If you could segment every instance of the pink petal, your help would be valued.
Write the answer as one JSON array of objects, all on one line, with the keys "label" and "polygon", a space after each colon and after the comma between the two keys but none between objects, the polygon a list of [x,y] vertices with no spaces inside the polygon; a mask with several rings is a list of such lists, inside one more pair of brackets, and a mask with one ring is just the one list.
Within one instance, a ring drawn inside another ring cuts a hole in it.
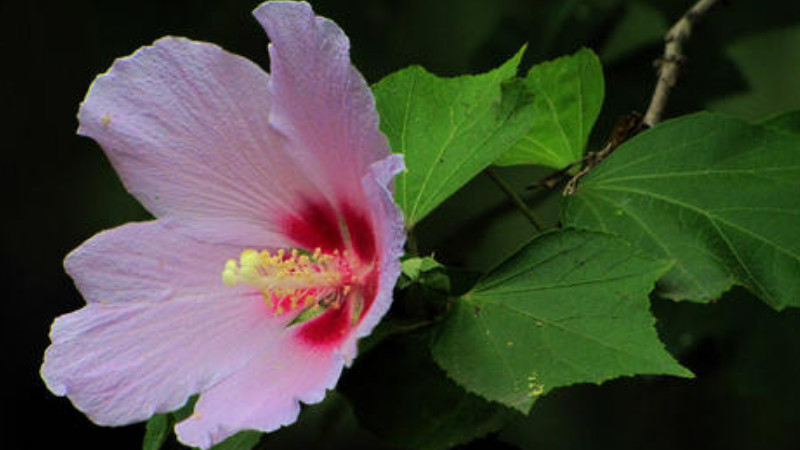
[{"label": "pink petal", "polygon": [[[273,430],[296,419],[301,402],[320,402],[356,353],[356,338],[367,335],[389,308],[404,238],[402,218],[390,192],[391,178],[402,169],[402,158],[390,155],[385,138],[379,133],[373,98],[364,80],[349,63],[349,44],[343,32],[329,20],[316,17],[305,3],[269,2],[254,12],[272,39],[272,78],[253,64],[212,45],[169,37],[116,62],[109,72],[97,78],[80,110],[80,133],[98,140],[130,191],[160,219],[156,222],[129,225],[97,235],[68,256],[65,266],[90,304],[55,321],[41,374],[53,393],[65,395],[99,424],[122,424],[145,419],[153,413],[177,409],[193,393],[202,393],[192,417],[176,427],[182,442],[206,448],[243,429]],[[362,262],[376,269],[363,280],[366,313],[353,329],[351,311],[343,309],[298,327],[285,328],[286,316],[272,317],[260,293],[249,293],[246,287],[226,288],[219,279],[226,260],[239,255],[244,245],[255,248],[299,246],[329,250],[350,247]]]},{"label": "pink petal", "polygon": [[362,183],[373,219],[374,232],[378,240],[377,246],[380,250],[379,263],[380,270],[375,297],[371,306],[359,324],[353,337],[357,338],[368,336],[390,307],[393,297],[393,289],[401,271],[399,258],[404,254],[403,248],[406,236],[402,214],[393,199],[393,195],[390,189],[392,180],[396,174],[402,172],[405,168],[401,155],[393,155],[374,164],[369,168],[369,174],[362,179]]},{"label": "pink petal", "polygon": [[[65,260],[65,267],[87,302],[111,303],[132,301],[143,302],[155,302],[168,300],[179,294],[183,296],[201,296],[213,293],[222,296],[230,295],[233,291],[221,282],[221,273],[227,260],[238,257],[244,247],[228,245],[210,245],[198,242],[176,232],[169,226],[169,222],[162,219],[156,222],[130,223],[117,228],[99,233],[70,253]],[[287,240],[274,240],[264,245],[268,247],[285,247]]]},{"label": "pink petal", "polygon": [[170,411],[182,406],[190,395],[207,389],[241,368],[255,355],[263,352],[275,335],[283,333],[284,323],[270,315],[261,295],[224,287],[220,275],[229,248],[202,244],[171,232],[157,222],[128,225],[100,234],[72,253],[67,262],[70,272],[90,303],[80,310],[57,318],[51,329],[52,345],[47,349],[41,373],[49,389],[58,395],[65,395],[94,421],[100,424],[119,425],[146,419],[154,413]]},{"label": "pink petal", "polygon": [[266,2],[254,11],[255,16],[265,29],[272,43],[270,47],[271,70],[270,89],[272,96],[271,123],[286,136],[294,151],[306,158],[316,159],[319,163],[308,169],[313,171],[315,182],[331,190],[339,201],[362,202],[360,181],[372,163],[389,155],[386,139],[378,130],[378,120],[371,92],[363,78],[351,64],[349,57],[349,41],[341,29],[328,19],[316,17],[308,3],[288,2]]},{"label": "pink petal", "polygon": [[252,62],[227,52],[214,45],[177,38],[164,38],[126,58],[117,60],[109,71],[95,80],[79,112],[79,133],[93,138],[102,146],[128,189],[157,217],[170,216],[190,225],[208,240],[222,239],[239,242],[237,235],[255,242],[272,239],[278,230],[278,218],[294,208],[298,197],[317,198],[322,196],[307,177],[305,165],[321,164],[315,159],[302,160],[288,153],[283,138],[273,130],[268,121],[271,106],[267,74]]},{"label": "pink petal", "polygon": [[202,395],[196,405],[194,414],[176,426],[176,431],[180,441],[188,445],[207,448],[244,429],[250,429],[268,432],[295,421],[300,410],[299,400],[305,403],[317,403],[324,398],[326,390],[334,387],[340,375],[343,365],[343,358],[334,350],[314,351],[300,344],[288,333],[283,339],[272,342],[269,351],[252,360],[248,366]]}]

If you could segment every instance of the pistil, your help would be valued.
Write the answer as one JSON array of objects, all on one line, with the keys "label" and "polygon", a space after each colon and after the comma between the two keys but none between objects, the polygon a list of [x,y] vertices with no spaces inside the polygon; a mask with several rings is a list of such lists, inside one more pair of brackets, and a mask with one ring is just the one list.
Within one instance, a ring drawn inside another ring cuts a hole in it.
[{"label": "pistil", "polygon": [[268,250],[257,251],[252,249],[243,250],[238,261],[232,259],[227,261],[222,274],[222,280],[228,286],[232,287],[242,284],[250,285],[263,293],[265,301],[277,316],[288,312],[315,307],[321,307],[325,309],[339,307],[351,289],[353,278],[347,257],[337,250],[325,254],[318,247],[313,253],[303,252],[296,249],[289,250],[279,249],[273,253]]}]

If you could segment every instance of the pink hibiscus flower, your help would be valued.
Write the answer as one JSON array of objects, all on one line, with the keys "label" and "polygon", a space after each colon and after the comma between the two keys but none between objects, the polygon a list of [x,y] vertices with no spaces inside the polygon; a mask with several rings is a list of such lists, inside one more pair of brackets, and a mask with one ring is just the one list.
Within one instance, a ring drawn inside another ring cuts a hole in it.
[{"label": "pink hibiscus flower", "polygon": [[335,23],[315,15],[307,3],[267,2],[253,12],[270,37],[271,73],[214,45],[169,36],[118,61],[93,83],[79,111],[79,133],[99,142],[129,191],[158,219],[149,222],[128,224],[96,235],[67,256],[65,266],[88,303],[82,309],[55,319],[41,374],[51,392],[67,397],[97,424],[118,425],[145,420],[153,414],[179,409],[192,394],[200,393],[193,415],[176,426],[177,437],[186,444],[206,448],[243,429],[270,431],[296,420],[300,403],[320,402],[355,356],[357,339],[369,334],[390,305],[404,239],[401,214],[393,202],[390,187],[393,176],[404,168],[401,158],[389,152],[385,137],[379,132],[373,97],[363,78],[349,63],[349,40]]}]

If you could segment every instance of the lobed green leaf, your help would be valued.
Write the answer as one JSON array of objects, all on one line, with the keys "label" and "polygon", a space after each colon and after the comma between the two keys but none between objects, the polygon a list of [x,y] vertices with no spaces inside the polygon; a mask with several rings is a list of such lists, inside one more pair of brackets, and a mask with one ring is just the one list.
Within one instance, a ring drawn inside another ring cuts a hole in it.
[{"label": "lobed green leaf", "polygon": [[517,68],[523,53],[524,49],[500,67],[485,74],[452,78],[440,78],[415,65],[390,75],[378,82],[374,87],[377,108],[381,118],[381,129],[387,136],[394,152],[405,154],[406,171],[395,178],[396,200],[404,213],[406,225],[410,228],[457,190],[490,164],[528,131],[534,111],[529,96],[521,83],[515,82]]},{"label": "lobed green leaf", "polygon": [[566,225],[612,233],[624,237],[655,257],[675,260],[675,265],[659,284],[659,293],[667,298],[703,301],[717,298],[734,284],[744,285],[764,301],[778,309],[788,306],[800,306],[800,203],[800,140],[795,134],[775,131],[719,115],[700,113],[665,122],[625,143],[581,182],[577,194],[567,198],[563,220]]},{"label": "lobed green leaf", "polygon": [[670,268],[669,262],[652,260],[643,256],[625,241],[605,234],[576,231],[564,231],[540,236],[481,280],[474,289],[459,300],[452,314],[440,329],[432,348],[434,359],[456,381],[470,391],[527,413],[538,396],[556,387],[585,382],[600,382],[620,376],[640,374],[668,374],[686,376],[691,375],[665,351],[653,327],[655,320],[650,313],[648,295],[658,278]]},{"label": "lobed green leaf", "polygon": [[592,50],[584,48],[574,54],[536,65],[531,68],[524,80],[526,86],[534,94],[534,106],[536,113],[532,119],[532,126],[526,135],[496,161],[498,165],[535,164],[562,168],[581,159],[591,131],[601,107],[604,94],[604,83],[602,69],[599,59]]}]

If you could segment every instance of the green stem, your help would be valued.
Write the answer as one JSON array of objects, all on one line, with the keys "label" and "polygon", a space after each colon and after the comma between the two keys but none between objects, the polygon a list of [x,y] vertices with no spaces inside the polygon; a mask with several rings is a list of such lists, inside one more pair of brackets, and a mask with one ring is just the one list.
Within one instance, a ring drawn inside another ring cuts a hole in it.
[{"label": "green stem", "polygon": [[407,238],[406,243],[407,251],[407,255],[415,257],[419,255],[419,251],[417,242],[416,237],[413,231],[413,228],[406,230]]},{"label": "green stem", "polygon": [[412,332],[417,330],[431,325],[437,321],[431,320],[425,320],[423,321],[417,322],[409,324],[392,329],[389,335],[403,334]]},{"label": "green stem", "polygon": [[486,168],[485,172],[492,180],[508,197],[517,208],[528,220],[536,230],[536,231],[541,233],[543,229],[538,220],[532,211],[508,184],[494,171],[490,168]]}]

